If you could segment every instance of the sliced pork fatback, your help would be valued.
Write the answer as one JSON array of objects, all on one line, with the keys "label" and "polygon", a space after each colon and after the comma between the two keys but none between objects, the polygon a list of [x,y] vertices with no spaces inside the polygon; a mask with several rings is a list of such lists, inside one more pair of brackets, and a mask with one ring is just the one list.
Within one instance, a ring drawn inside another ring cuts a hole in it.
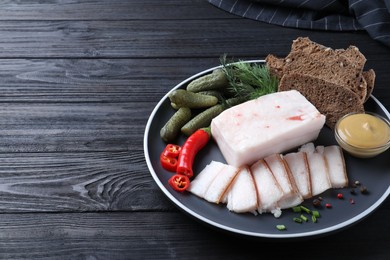
[{"label": "sliced pork fatback", "polygon": [[288,208],[299,205],[303,201],[303,197],[299,193],[296,186],[294,179],[290,171],[286,166],[280,154],[274,154],[264,158],[264,160],[268,166],[275,178],[279,184],[283,192],[282,198],[277,202],[279,207],[282,209]]},{"label": "sliced pork fatback", "polygon": [[311,182],[312,195],[315,196],[322,193],[328,189],[332,188],[330,180],[328,170],[328,166],[325,157],[322,153],[317,152],[313,143],[308,143],[300,147],[300,151],[306,152],[309,165]]},{"label": "sliced pork fatback", "polygon": [[228,164],[238,167],[245,165],[250,165],[262,158],[275,153],[281,153],[316,139],[325,122],[325,116],[320,113],[313,104],[308,101],[302,94],[295,90],[289,90],[268,94],[232,107],[226,110],[213,119],[211,123],[211,127],[212,135]]},{"label": "sliced pork fatback", "polygon": [[295,181],[298,191],[304,199],[311,198],[312,196],[311,188],[310,173],[306,152],[295,152],[297,153],[292,152],[287,154],[282,157],[286,162]]},{"label": "sliced pork fatback", "polygon": [[239,171],[239,169],[233,166],[225,164],[221,171],[220,170],[218,174],[214,179],[207,189],[207,190],[204,196],[204,199],[210,202],[212,202],[218,204],[220,203],[224,196],[226,191],[228,190],[232,182]]},{"label": "sliced pork fatback", "polygon": [[262,159],[254,163],[250,168],[251,172],[252,172],[255,183],[257,189],[258,199],[258,211],[260,214],[266,212],[271,212],[275,215],[279,213],[280,208],[279,208],[277,203],[283,196],[283,192],[280,186],[271,171],[268,167],[265,161]]},{"label": "sliced pork fatback", "polygon": [[331,145],[329,146],[317,146],[316,149],[318,152],[323,153],[327,162],[329,178],[331,183],[332,188],[343,188],[348,186],[348,179],[346,169],[345,162],[342,150],[340,146],[336,145]]},{"label": "sliced pork fatback", "polygon": [[223,163],[215,161],[211,161],[191,182],[190,186],[188,189],[188,191],[198,196],[199,197],[204,198],[206,192],[212,183],[219,173],[226,166]]},{"label": "sliced pork fatback", "polygon": [[248,167],[242,167],[238,173],[226,194],[222,202],[227,203],[227,207],[230,211],[238,213],[251,212],[255,214],[258,206],[257,192],[253,177]]}]

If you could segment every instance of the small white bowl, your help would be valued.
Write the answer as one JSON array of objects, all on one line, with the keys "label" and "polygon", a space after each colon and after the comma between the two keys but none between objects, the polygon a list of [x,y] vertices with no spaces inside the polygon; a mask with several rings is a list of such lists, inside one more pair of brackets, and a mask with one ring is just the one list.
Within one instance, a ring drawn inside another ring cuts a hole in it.
[{"label": "small white bowl", "polygon": [[[378,155],[386,151],[390,146],[390,134],[387,141],[382,144],[378,145],[372,145],[374,146],[367,145],[364,147],[353,145],[343,138],[343,135],[340,135],[339,130],[339,126],[342,121],[349,117],[353,115],[359,114],[361,113],[349,113],[338,120],[334,129],[335,138],[339,145],[346,151],[352,155],[356,157],[363,158],[370,158]],[[390,133],[390,121],[385,118],[377,114],[370,112],[366,112],[363,114],[367,114],[377,118],[384,122],[388,126],[387,132]]]}]

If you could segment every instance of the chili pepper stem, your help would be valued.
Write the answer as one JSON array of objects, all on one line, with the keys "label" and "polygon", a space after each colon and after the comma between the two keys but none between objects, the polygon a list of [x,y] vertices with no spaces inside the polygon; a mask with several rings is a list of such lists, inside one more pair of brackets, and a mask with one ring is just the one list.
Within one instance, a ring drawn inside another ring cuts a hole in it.
[{"label": "chili pepper stem", "polygon": [[211,127],[209,126],[210,127],[201,128],[201,130],[205,131],[211,138]]}]

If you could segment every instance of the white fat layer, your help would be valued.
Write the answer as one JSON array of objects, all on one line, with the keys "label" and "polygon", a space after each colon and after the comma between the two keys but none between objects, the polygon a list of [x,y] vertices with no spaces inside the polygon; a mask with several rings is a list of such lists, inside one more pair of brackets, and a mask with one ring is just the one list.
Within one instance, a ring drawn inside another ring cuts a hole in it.
[{"label": "white fat layer", "polygon": [[204,199],[210,202],[213,202],[218,204],[222,200],[224,193],[228,190],[229,186],[238,172],[240,170],[239,169],[230,165],[225,165],[223,168],[214,179],[207,189],[207,190],[204,196]]},{"label": "white fat layer", "polygon": [[282,209],[289,208],[300,204],[303,200],[302,196],[298,192],[288,170],[283,162],[280,154],[275,154],[268,156],[264,159],[274,176],[277,181],[281,187],[283,192],[282,198],[277,202],[279,207]]},{"label": "white fat layer", "polygon": [[310,174],[311,183],[312,195],[315,196],[331,188],[332,187],[330,181],[328,173],[328,167],[324,155],[316,152],[312,153],[308,153],[307,155],[309,164]]},{"label": "white fat layer", "polygon": [[257,187],[258,197],[259,202],[258,209],[259,213],[268,212],[273,211],[277,206],[277,202],[283,197],[283,192],[280,186],[270,170],[264,160],[260,160],[251,166],[250,170],[251,170],[254,178],[256,187]]},{"label": "white fat layer", "polygon": [[[289,208],[298,205],[303,201],[303,197],[309,198],[319,194],[330,188],[337,188],[348,184],[343,154],[340,146],[319,146],[315,147],[313,143],[306,143],[300,147],[298,152],[292,152],[284,155],[280,154],[274,154],[258,160],[250,166],[245,166],[238,168],[224,163],[213,161],[209,164],[192,180],[189,191],[198,196],[210,202],[217,203],[225,203],[228,209],[233,212],[240,213],[248,212],[255,215],[268,212],[279,218],[282,213],[282,209]],[[334,178],[336,184],[331,183],[330,176]]]},{"label": "white fat layer", "polygon": [[213,181],[217,176],[221,170],[225,167],[225,164],[215,161],[211,161],[191,182],[188,191],[202,198],[204,198],[206,192]]},{"label": "white fat layer", "polygon": [[346,171],[345,162],[343,155],[343,153],[340,147],[336,145],[331,145],[333,146],[328,146],[324,147],[324,149],[323,153],[327,162],[328,168],[329,177],[331,184],[332,188],[343,188],[348,186],[348,179]]},{"label": "white fat layer", "polygon": [[298,191],[304,199],[310,198],[312,196],[311,192],[311,188],[310,175],[309,168],[307,160],[307,156],[305,152],[297,152],[295,153],[289,153],[283,156],[283,158],[286,162],[295,181]]},{"label": "white fat layer", "polygon": [[281,153],[313,140],[317,138],[319,133],[325,122],[325,117],[303,96],[297,91],[291,90],[265,95],[257,99],[246,102],[228,109],[223,112],[212,120],[211,127],[212,135],[219,147],[224,157],[228,164],[238,167],[245,165],[250,165],[260,158],[276,153]]},{"label": "white fat layer", "polygon": [[237,175],[230,188],[225,198],[226,198],[225,203],[227,203],[227,208],[231,211],[239,213],[246,212],[252,212],[256,211],[258,202],[257,199],[257,192],[255,184],[252,175],[250,171],[247,167],[243,167]]}]

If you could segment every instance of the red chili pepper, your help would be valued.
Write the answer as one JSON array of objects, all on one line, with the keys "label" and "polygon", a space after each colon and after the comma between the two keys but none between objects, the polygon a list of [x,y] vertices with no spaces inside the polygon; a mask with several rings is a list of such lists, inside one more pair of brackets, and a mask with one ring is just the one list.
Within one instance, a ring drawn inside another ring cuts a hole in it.
[{"label": "red chili pepper", "polygon": [[193,170],[192,170],[194,159],[197,154],[208,142],[210,140],[211,134],[210,128],[201,128],[196,131],[190,136],[187,139],[183,145],[179,156],[178,161],[177,169],[176,173],[188,176],[190,179],[193,175]]},{"label": "red chili pepper", "polygon": [[174,174],[168,181],[169,185],[175,190],[181,192],[185,191],[189,186],[190,185],[190,181],[188,177],[184,175],[178,174]]},{"label": "red chili pepper", "polygon": [[177,157],[179,156],[181,149],[182,148],[178,145],[174,144],[167,144],[164,150],[163,149],[163,154],[168,157],[178,158]]},{"label": "red chili pepper", "polygon": [[160,156],[160,162],[163,168],[171,172],[176,172],[178,163],[178,160],[176,158],[165,156],[163,151]]}]

